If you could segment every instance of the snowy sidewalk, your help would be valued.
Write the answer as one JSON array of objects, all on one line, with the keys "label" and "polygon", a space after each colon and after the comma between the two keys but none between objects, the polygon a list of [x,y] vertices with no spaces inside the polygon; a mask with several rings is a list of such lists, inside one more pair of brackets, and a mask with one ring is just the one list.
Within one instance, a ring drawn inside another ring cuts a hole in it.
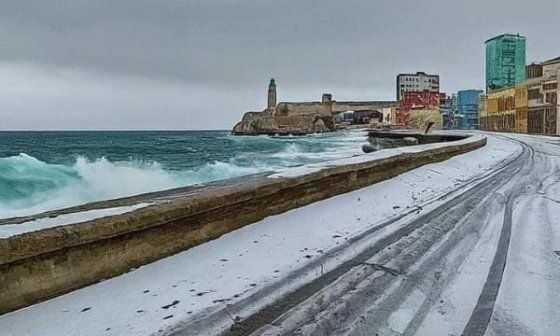
[{"label": "snowy sidewalk", "polygon": [[520,151],[520,146],[513,142],[489,135],[487,146],[440,163],[427,165],[378,184],[312,204],[268,218],[225,235],[217,239],[111,279],[0,317],[0,329],[3,335],[146,335],[165,332],[180,322],[184,322],[247,297],[268,285],[280,281],[291,273],[350,238],[408,209],[413,208],[465,184],[470,180],[493,171],[496,165]]}]

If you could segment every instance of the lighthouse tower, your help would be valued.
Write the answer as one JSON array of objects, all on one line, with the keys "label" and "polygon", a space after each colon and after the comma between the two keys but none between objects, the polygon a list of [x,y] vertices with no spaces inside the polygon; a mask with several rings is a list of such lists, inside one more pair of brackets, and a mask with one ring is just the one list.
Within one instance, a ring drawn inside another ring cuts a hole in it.
[{"label": "lighthouse tower", "polygon": [[277,96],[275,80],[273,77],[270,81],[268,91],[267,109],[270,114],[273,114],[276,106],[277,104]]}]

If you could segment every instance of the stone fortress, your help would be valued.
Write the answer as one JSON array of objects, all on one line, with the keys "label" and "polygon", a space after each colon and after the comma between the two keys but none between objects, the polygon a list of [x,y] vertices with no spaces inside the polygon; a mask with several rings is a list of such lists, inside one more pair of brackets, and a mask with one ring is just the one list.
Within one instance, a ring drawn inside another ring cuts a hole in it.
[{"label": "stone fortress", "polygon": [[360,112],[367,112],[378,111],[383,108],[395,106],[397,102],[391,101],[343,101],[337,102],[332,99],[332,95],[327,93],[323,94],[321,102],[281,102],[277,104],[277,94],[275,80],[271,78],[268,90],[268,99],[267,108],[260,112],[246,112],[241,121],[234,126],[232,133],[236,135],[257,135],[261,134],[276,135],[303,135],[311,133],[318,133],[335,131],[334,116],[341,113],[349,111]]}]

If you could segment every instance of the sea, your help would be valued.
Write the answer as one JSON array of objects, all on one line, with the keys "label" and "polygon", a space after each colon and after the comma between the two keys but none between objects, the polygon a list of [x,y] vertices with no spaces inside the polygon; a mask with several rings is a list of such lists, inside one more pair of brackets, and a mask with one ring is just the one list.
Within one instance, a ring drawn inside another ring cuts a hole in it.
[{"label": "sea", "polygon": [[293,166],[324,161],[361,154],[361,145],[366,142],[367,133],[361,129],[303,136],[234,136],[228,131],[56,131],[24,132],[14,131],[0,132],[0,218],[23,216],[85,203],[116,198],[269,171],[277,171]]}]

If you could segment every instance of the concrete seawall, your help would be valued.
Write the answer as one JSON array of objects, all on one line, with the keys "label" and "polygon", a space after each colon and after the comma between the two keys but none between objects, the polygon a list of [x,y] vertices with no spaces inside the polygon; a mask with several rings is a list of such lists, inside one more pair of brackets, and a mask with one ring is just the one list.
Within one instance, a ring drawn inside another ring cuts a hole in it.
[{"label": "concrete seawall", "polygon": [[24,233],[0,240],[0,313],[5,313],[125,272],[131,269],[184,250],[271,215],[276,214],[336,195],[367,186],[392,177],[425,164],[441,161],[486,145],[486,139],[481,136],[473,136],[463,140],[387,150],[357,157],[294,168],[275,174],[261,174],[188,189],[178,189],[157,204],[122,214],[69,225],[59,226]]}]

